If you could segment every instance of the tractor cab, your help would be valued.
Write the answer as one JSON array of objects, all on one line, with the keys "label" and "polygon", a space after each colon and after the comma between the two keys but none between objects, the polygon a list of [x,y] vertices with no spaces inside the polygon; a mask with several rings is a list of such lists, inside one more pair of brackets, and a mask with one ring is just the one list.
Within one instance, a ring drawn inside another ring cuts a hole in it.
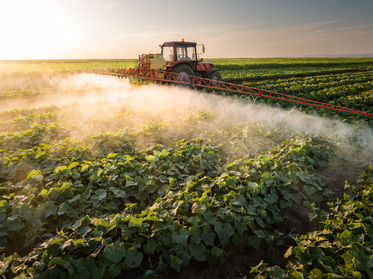
[{"label": "tractor cab", "polygon": [[162,50],[162,54],[165,61],[172,64],[172,63],[184,61],[197,62],[196,43],[176,42],[166,42],[161,46]]}]

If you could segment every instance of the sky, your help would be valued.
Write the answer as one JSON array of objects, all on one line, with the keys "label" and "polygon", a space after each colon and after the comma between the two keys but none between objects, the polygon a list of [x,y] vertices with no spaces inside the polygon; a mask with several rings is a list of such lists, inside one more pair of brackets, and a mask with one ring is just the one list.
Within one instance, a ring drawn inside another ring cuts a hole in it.
[{"label": "sky", "polygon": [[110,59],[137,58],[140,53],[160,53],[159,45],[166,41],[177,41],[183,39],[206,45],[205,58],[243,58],[354,54],[373,54],[373,0],[212,0],[139,0],[135,1],[129,0],[0,0],[0,60],[17,59]]}]

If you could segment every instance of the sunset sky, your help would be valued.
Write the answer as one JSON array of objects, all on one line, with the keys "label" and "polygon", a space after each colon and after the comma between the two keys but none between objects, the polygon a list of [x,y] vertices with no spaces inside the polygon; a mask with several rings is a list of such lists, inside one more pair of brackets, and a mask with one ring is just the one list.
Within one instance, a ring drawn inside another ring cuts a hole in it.
[{"label": "sunset sky", "polygon": [[0,60],[11,59],[87,59],[110,58],[135,58],[142,53],[155,53],[160,51],[158,45],[166,41],[184,39],[206,44],[206,58],[265,57],[297,56],[331,54],[360,54],[373,53],[373,0],[246,0],[191,0],[187,1],[169,0],[0,0]]}]

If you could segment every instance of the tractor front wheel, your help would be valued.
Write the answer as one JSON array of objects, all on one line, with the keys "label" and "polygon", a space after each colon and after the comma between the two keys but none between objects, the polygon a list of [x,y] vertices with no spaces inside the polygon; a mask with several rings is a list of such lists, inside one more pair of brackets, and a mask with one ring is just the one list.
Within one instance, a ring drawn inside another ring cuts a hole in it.
[{"label": "tractor front wheel", "polygon": [[212,73],[211,73],[208,78],[214,81],[211,82],[211,85],[218,87],[219,86],[218,82],[213,82],[216,81],[222,81],[222,77],[220,73],[221,72],[216,71]]},{"label": "tractor front wheel", "polygon": [[182,64],[174,67],[173,72],[178,74],[178,76],[174,79],[178,81],[179,86],[184,87],[191,87],[191,83],[190,85],[191,80],[190,80],[189,76],[194,76],[194,72],[192,68],[190,66],[183,64]]},{"label": "tractor front wheel", "polygon": [[221,72],[216,71],[212,73],[211,73],[209,77],[208,78],[212,80],[221,81],[222,81],[222,77],[220,73]]}]

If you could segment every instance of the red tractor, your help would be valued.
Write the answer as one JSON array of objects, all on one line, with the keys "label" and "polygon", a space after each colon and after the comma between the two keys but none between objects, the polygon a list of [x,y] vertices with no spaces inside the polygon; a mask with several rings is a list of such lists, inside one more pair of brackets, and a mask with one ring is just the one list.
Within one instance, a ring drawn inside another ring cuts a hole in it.
[{"label": "red tractor", "polygon": [[198,60],[198,54],[205,53],[205,46],[200,44],[202,52],[197,54],[197,44],[194,42],[185,42],[183,38],[182,41],[176,41],[166,42],[161,45],[161,54],[144,54],[139,56],[138,68],[165,70],[171,72],[178,73],[180,81],[185,79],[185,75],[195,76],[220,81],[222,80],[221,75],[213,63],[203,61],[203,59]]}]

